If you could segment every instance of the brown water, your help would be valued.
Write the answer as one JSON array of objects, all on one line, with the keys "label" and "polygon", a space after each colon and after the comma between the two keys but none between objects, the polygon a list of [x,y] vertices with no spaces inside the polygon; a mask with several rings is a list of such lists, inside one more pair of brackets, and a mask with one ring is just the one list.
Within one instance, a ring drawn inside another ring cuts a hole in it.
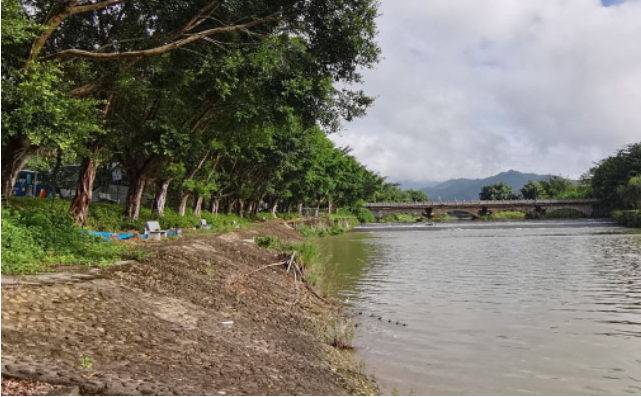
[{"label": "brown water", "polygon": [[641,394],[641,235],[606,223],[574,222],[464,223],[419,229],[385,228],[320,239],[333,292],[349,303],[358,324],[355,345],[369,372],[373,372],[387,394],[395,389],[401,394],[532,394],[536,395],[595,394]]}]

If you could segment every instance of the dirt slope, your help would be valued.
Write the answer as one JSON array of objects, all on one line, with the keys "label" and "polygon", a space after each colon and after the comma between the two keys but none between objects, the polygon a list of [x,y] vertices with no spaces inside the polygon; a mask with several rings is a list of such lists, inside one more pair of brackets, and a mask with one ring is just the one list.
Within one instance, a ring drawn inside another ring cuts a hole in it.
[{"label": "dirt slope", "polygon": [[[135,395],[144,394],[178,395],[269,394],[296,394],[335,395],[353,393],[371,394],[378,392],[367,379],[356,372],[344,354],[329,346],[320,334],[324,323],[339,309],[324,304],[302,289],[297,293],[292,278],[280,267],[273,267],[251,274],[257,268],[278,261],[277,256],[246,241],[258,235],[272,235],[287,240],[300,240],[301,236],[285,224],[273,222],[252,229],[217,235],[202,235],[154,244],[152,255],[146,260],[103,270],[91,278],[67,284],[39,285],[2,285],[2,374],[58,384],[80,385],[82,393]],[[299,295],[300,302],[293,305]]]}]

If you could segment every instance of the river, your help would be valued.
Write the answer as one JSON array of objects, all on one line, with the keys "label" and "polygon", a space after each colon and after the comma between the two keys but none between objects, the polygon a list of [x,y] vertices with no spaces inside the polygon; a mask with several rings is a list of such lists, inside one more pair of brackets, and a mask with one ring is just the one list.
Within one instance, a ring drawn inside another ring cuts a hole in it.
[{"label": "river", "polygon": [[318,239],[322,253],[327,259],[324,278],[326,288],[346,302],[358,325],[354,342],[358,357],[366,362],[366,372],[374,374],[385,393],[440,395],[462,394],[563,395],[641,394],[641,234],[600,221],[522,221],[518,222],[459,222],[429,226],[403,225],[371,225],[340,236]]}]

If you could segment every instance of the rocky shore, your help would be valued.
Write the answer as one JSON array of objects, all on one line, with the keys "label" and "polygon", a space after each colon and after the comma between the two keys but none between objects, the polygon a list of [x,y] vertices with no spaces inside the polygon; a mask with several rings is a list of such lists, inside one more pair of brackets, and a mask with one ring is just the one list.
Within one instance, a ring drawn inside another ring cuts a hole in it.
[{"label": "rocky shore", "polygon": [[281,266],[264,267],[281,259],[276,254],[259,247],[251,241],[255,236],[276,236],[286,241],[297,241],[303,238],[285,223],[271,222],[250,229],[221,234],[204,234],[150,244],[153,252],[147,259],[84,273],[80,277],[37,278],[25,283],[2,283],[2,376],[79,387],[82,394],[135,395],[283,395],[312,394],[316,395],[377,394],[378,390],[373,382],[361,373],[346,352],[328,345],[327,327],[340,313],[340,307],[322,302],[304,289],[299,289]]}]

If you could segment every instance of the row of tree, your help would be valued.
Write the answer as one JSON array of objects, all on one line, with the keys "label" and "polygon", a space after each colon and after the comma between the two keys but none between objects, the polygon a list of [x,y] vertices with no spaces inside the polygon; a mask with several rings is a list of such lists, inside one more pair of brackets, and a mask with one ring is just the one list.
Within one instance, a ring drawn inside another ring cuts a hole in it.
[{"label": "row of tree", "polygon": [[221,208],[243,214],[257,211],[262,202],[274,213],[279,206],[342,206],[377,198],[376,194],[399,197],[401,191],[358,163],[347,150],[334,147],[325,134],[339,129],[342,121],[361,116],[373,101],[355,86],[362,81],[358,70],[375,65],[380,51],[374,40],[377,3],[373,0],[243,0],[216,2],[207,0],[3,0],[2,9],[2,194],[9,197],[19,172],[36,153],[51,160],[54,175],[62,164],[80,163],[80,173],[69,212],[81,224],[86,223],[96,173],[101,162],[117,162],[130,182],[124,210],[127,216],[136,220],[146,191],[153,187],[153,209],[161,216],[169,196],[174,198],[182,215],[190,204],[197,214],[205,204],[215,213]]},{"label": "row of tree", "polygon": [[530,181],[520,189],[520,194],[515,194],[510,186],[502,182],[484,186],[479,194],[481,200],[545,199],[596,198],[600,199],[605,206],[611,208],[641,208],[641,143],[633,143],[620,150],[614,155],[600,161],[583,176],[578,184],[561,177],[553,177],[547,180],[539,181]]}]

